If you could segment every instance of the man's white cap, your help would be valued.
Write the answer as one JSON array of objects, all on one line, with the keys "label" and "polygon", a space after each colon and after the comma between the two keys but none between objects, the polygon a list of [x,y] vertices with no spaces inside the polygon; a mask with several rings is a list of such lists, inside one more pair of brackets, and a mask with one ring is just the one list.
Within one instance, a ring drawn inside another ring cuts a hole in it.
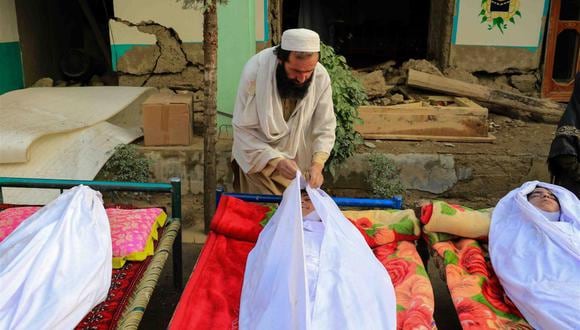
[{"label": "man's white cap", "polygon": [[281,48],[288,51],[313,52],[320,52],[320,40],[319,35],[315,32],[311,30],[300,28],[296,29],[289,29],[283,32],[281,40]]}]

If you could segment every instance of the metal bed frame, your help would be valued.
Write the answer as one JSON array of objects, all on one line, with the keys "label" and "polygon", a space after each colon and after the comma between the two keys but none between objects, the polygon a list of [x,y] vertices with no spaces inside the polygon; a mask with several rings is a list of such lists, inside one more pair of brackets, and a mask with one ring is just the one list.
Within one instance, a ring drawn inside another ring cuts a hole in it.
[{"label": "metal bed frame", "polygon": [[[337,197],[332,197],[338,206],[353,207],[386,208],[397,209],[402,209],[403,204],[403,200],[402,196],[398,195],[388,199],[359,198]],[[282,201],[282,196],[276,195],[268,195],[225,192],[224,187],[219,187],[216,191],[216,208],[219,203],[221,196],[227,196],[234,197],[245,201],[261,203],[278,203]]]},{"label": "metal bed frame", "polygon": [[[152,183],[130,182],[97,181],[81,180],[47,179],[33,178],[0,177],[0,203],[3,203],[2,187],[21,188],[60,189],[61,193],[65,189],[69,189],[78,185],[85,185],[99,191],[117,191],[140,192],[171,193],[171,217],[170,221],[181,221],[181,182],[180,178],[171,178],[169,183]],[[174,284],[177,289],[181,289],[183,285],[182,264],[182,232],[180,228],[173,244],[173,272]]]}]

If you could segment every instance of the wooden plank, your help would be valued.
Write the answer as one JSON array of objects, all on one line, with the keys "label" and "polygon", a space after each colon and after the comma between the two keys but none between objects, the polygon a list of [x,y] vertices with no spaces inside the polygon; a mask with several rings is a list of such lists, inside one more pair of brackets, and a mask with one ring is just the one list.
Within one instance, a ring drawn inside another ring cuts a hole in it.
[{"label": "wooden plank", "polygon": [[415,141],[427,141],[450,142],[456,142],[479,143],[493,143],[496,138],[490,134],[486,137],[452,136],[439,136],[417,135],[405,135],[383,134],[366,134],[362,136],[366,139],[385,140],[392,140]]},{"label": "wooden plank", "polygon": [[375,113],[398,114],[432,114],[441,115],[445,114],[450,115],[482,115],[487,116],[488,110],[482,107],[477,108],[467,107],[444,107],[440,106],[420,107],[402,107],[380,106],[374,106],[361,106],[358,108],[359,114],[371,114]]},{"label": "wooden plank", "polygon": [[456,103],[460,104],[462,106],[476,108],[480,108],[484,109],[484,107],[483,107],[469,99],[464,97],[455,97]]},{"label": "wooden plank", "polygon": [[441,136],[476,136],[483,137],[487,136],[488,131],[487,118],[488,113],[486,108],[440,107],[398,108],[392,108],[376,106],[365,106],[359,108],[359,115],[363,122],[362,124],[355,125],[355,129],[364,136],[371,134],[410,135]]},{"label": "wooden plank", "polygon": [[410,69],[408,75],[407,85],[411,86],[444,93],[452,95],[469,97],[484,102],[514,109],[539,116],[546,122],[551,123],[557,123],[563,113],[564,107],[557,103],[550,100],[533,98],[486,87],[481,85],[468,83],[448,78],[438,76]]}]

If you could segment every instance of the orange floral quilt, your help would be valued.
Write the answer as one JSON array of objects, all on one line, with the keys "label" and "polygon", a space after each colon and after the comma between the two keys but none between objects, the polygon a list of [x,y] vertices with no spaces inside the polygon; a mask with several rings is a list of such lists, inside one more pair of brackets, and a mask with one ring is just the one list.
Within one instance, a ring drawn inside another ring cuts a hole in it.
[{"label": "orange floral quilt", "polygon": [[397,329],[436,329],[434,318],[434,296],[432,287],[427,273],[413,242],[403,241],[378,246],[372,250],[376,257],[386,268],[390,276],[395,289],[397,308]]},{"label": "orange floral quilt", "polygon": [[488,258],[486,258],[487,252],[478,241],[471,239],[462,239],[454,241],[438,242],[432,246],[444,260],[446,280],[453,302],[463,329],[532,329],[509,299],[502,288]]}]

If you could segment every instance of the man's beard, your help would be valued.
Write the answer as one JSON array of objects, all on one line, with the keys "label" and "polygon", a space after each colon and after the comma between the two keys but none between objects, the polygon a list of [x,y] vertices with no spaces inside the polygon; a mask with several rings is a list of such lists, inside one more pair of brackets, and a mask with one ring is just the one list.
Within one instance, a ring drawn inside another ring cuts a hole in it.
[{"label": "man's beard", "polygon": [[278,63],[276,71],[276,75],[277,89],[279,93],[281,98],[286,98],[300,100],[305,96],[312,81],[313,74],[301,85],[297,85],[297,82],[288,78],[285,71],[283,63]]}]

